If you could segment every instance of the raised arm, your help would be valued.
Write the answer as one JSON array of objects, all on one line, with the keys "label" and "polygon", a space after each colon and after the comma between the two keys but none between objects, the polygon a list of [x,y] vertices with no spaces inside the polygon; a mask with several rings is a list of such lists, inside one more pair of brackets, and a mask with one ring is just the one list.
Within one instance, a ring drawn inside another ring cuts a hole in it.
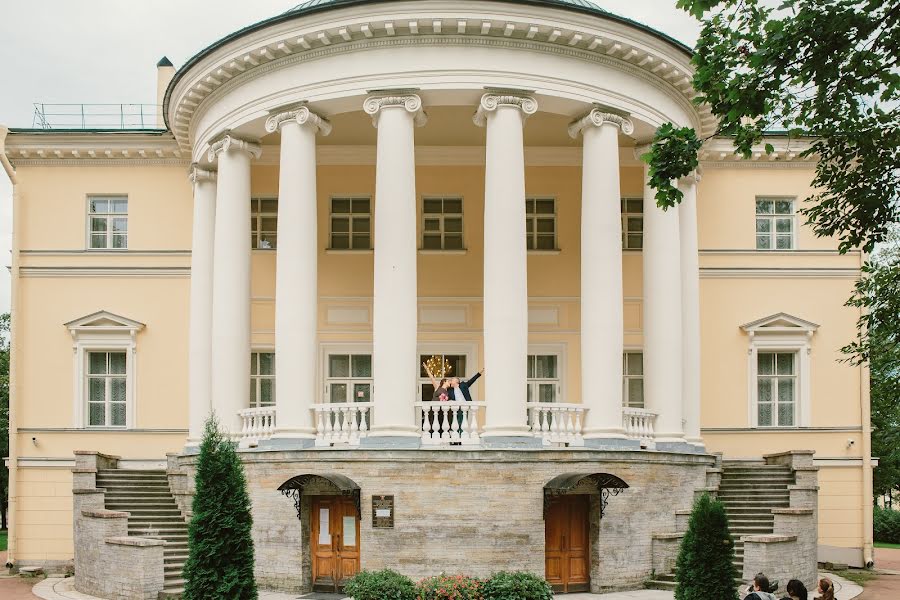
[{"label": "raised arm", "polygon": [[431,372],[428,366],[427,362],[423,362],[423,366],[432,383],[434,390],[437,390],[439,386],[438,382],[434,376]]},{"label": "raised arm", "polygon": [[477,373],[467,381],[465,382],[467,386],[471,386],[472,385],[476,382],[476,380],[480,378],[484,372],[484,368],[482,368],[482,370]]}]

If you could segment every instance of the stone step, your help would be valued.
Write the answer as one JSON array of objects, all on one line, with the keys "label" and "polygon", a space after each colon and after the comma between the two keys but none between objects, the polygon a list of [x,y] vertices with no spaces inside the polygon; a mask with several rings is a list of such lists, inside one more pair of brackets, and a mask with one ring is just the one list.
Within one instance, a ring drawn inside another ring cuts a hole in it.
[{"label": "stone step", "polygon": [[187,524],[180,516],[174,515],[167,515],[159,516],[145,515],[135,516],[133,513],[132,516],[129,520],[129,526],[151,526],[155,525],[162,526],[182,526],[186,528]]},{"label": "stone step", "polygon": [[649,589],[672,591],[676,590],[676,583],[673,581],[664,581],[657,579],[646,581],[645,586],[648,590]]},{"label": "stone step", "polygon": [[780,489],[787,489],[788,485],[792,485],[793,481],[771,481],[767,480],[763,481],[746,481],[742,480],[738,481],[726,480],[722,480],[718,489],[726,488],[743,489],[757,489],[761,490]]},{"label": "stone step", "polygon": [[174,510],[178,509],[177,505],[173,499],[158,498],[150,499],[132,499],[127,498],[123,499],[107,499],[105,503],[107,507],[112,506],[127,506],[136,509],[151,510],[155,509]]},{"label": "stone step", "polygon": [[165,589],[158,594],[158,600],[182,600],[184,591],[184,587],[176,587],[178,588]]},{"label": "stone step", "polygon": [[789,502],[789,493],[780,493],[754,494],[743,491],[737,492],[727,491],[718,493],[718,499],[723,501],[727,500],[739,504],[746,502],[748,505],[757,504],[767,504]]}]

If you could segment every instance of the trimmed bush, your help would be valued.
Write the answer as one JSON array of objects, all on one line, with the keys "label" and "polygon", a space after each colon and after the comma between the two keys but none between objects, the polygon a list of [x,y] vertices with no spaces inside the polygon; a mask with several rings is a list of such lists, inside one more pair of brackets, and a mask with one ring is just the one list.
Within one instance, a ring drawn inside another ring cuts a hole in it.
[{"label": "trimmed bush", "polygon": [[675,600],[739,600],[735,580],[739,575],[733,565],[734,557],[734,541],[729,531],[728,521],[723,504],[710,498],[709,494],[704,494],[695,502],[690,518],[688,527],[682,542],[676,564],[676,581]]},{"label": "trimmed bush", "polygon": [[494,573],[489,579],[485,581],[482,588],[484,600],[552,600],[553,594],[550,584],[542,578],[527,572],[503,572]]},{"label": "trimmed bush", "polygon": [[875,506],[873,522],[874,528],[874,540],[880,542],[884,542],[897,544],[900,543],[900,511]]},{"label": "trimmed bush", "polygon": [[443,575],[425,578],[416,585],[417,600],[482,600],[482,582],[476,579],[462,575]]},{"label": "trimmed bush", "polygon": [[356,600],[416,600],[416,589],[411,579],[394,571],[387,569],[380,571],[363,571],[348,580],[344,590],[346,594],[351,596]]}]

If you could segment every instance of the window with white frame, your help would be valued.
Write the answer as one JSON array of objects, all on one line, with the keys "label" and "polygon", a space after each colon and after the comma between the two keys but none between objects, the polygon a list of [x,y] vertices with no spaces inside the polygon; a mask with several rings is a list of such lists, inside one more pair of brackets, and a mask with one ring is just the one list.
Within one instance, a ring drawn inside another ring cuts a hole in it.
[{"label": "window with white frame", "polygon": [[88,427],[126,427],[127,377],[127,363],[126,352],[88,351],[87,356],[87,369]]},{"label": "window with white frame", "polygon": [[128,196],[101,196],[88,196],[89,249],[108,249],[123,250],[128,248]]},{"label": "window with white frame", "polygon": [[795,248],[795,221],[794,200],[785,198],[756,198],[756,250],[790,250]]},{"label": "window with white frame", "polygon": [[325,390],[326,396],[326,402],[336,403],[359,402],[370,402],[373,383],[372,376],[372,353],[329,352],[326,356]]},{"label": "window with white frame", "polygon": [[463,240],[463,199],[459,197],[424,197],[423,202],[423,233],[422,250],[460,250],[464,249]]},{"label": "window with white frame", "polygon": [[257,197],[251,199],[251,247],[255,249],[275,249],[277,242],[277,219],[278,199],[273,197]]},{"label": "window with white frame", "polygon": [[275,405],[275,354],[271,352],[252,352],[251,357],[251,387],[250,408],[270,407]]},{"label": "window with white frame", "polygon": [[759,427],[791,427],[796,425],[797,393],[797,352],[757,352],[757,423]]},{"label": "window with white frame", "polygon": [[527,358],[527,402],[542,402],[547,403],[560,401],[560,356],[556,354],[529,354]]},{"label": "window with white frame", "polygon": [[628,250],[637,250],[642,249],[643,237],[643,198],[621,198],[622,229],[623,243],[622,248]]},{"label": "window with white frame", "polygon": [[642,352],[634,351],[628,351],[623,354],[623,374],[624,380],[623,401],[625,406],[631,408],[644,408],[644,386],[643,363],[643,356]]},{"label": "window with white frame", "polygon": [[330,248],[336,250],[371,250],[371,199],[367,197],[332,197],[331,201],[330,222]]},{"label": "window with white frame", "polygon": [[432,399],[434,388],[428,375],[425,371],[424,363],[428,362],[433,356],[438,357],[448,367],[443,374],[437,373],[433,374],[438,381],[443,377],[457,377],[464,378],[468,376],[467,370],[467,355],[463,354],[426,354],[420,353],[419,358],[419,385],[420,401],[429,401]]},{"label": "window with white frame", "polygon": [[557,240],[557,226],[556,203],[555,198],[526,198],[526,222],[527,250],[540,250],[549,251],[558,249]]}]

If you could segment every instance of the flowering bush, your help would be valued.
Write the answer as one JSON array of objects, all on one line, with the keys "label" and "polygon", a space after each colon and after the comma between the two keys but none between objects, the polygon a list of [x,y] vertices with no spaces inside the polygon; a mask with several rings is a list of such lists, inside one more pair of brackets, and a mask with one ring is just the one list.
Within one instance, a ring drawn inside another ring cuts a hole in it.
[{"label": "flowering bush", "polygon": [[442,574],[442,575],[426,578],[420,581],[416,586],[417,600],[482,600],[481,582],[476,579],[461,575],[450,576]]},{"label": "flowering bush", "polygon": [[393,571],[385,570],[372,572],[362,571],[350,579],[345,586],[345,592],[350,595],[356,600],[415,600],[415,586],[409,578]]}]

